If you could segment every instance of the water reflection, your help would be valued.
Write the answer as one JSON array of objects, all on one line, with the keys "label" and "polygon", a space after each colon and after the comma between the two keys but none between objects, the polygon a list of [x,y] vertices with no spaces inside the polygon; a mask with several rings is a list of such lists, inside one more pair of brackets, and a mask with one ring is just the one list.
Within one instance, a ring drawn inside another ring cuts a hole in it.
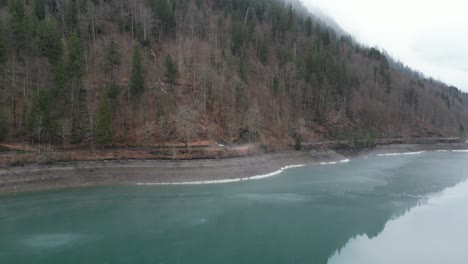
[{"label": "water reflection", "polygon": [[[450,230],[445,232],[446,237],[437,233],[436,227],[440,222],[447,228],[452,226],[460,239],[463,229],[460,219],[457,223],[447,223],[458,218],[447,211],[420,216],[404,228],[386,231],[423,208],[441,207],[435,197],[420,207],[421,201],[427,200],[428,194],[440,192],[467,179],[468,173],[467,153],[426,153],[418,155],[379,157],[357,160],[342,164],[305,167],[286,171],[280,176],[263,180],[215,185],[181,186],[137,186],[96,188],[27,194],[0,198],[0,263],[194,263],[269,263],[384,263],[381,259],[362,260],[369,254],[399,263],[422,263],[411,258],[411,254],[423,256],[416,246],[436,252],[433,248],[448,240],[451,251],[466,243],[451,236]],[[462,211],[466,204],[462,203],[457,209],[444,203],[442,207]],[[436,237],[433,247],[423,244],[431,242]],[[438,198],[454,196],[449,192]],[[398,252],[400,244],[405,252]],[[458,263],[454,260],[440,263]],[[407,257],[396,260],[396,256]]]},{"label": "water reflection", "polygon": [[351,239],[346,246],[340,252],[336,252],[329,260],[328,264],[337,264],[344,263],[348,264],[357,263],[361,264],[374,263],[387,264],[402,263],[415,264],[413,263],[437,264],[441,263],[464,264],[468,262],[468,225],[468,180],[431,198],[426,203],[414,208],[400,218],[388,222],[381,234],[371,239],[366,234]]}]

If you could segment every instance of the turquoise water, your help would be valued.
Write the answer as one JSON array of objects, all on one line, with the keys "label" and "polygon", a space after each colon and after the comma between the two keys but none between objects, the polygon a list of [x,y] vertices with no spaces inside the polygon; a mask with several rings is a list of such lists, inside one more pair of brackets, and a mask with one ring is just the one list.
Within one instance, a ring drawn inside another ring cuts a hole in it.
[{"label": "turquoise water", "polygon": [[226,184],[186,186],[149,186],[103,187],[46,192],[0,197],[0,263],[364,263],[468,263],[468,252],[464,249],[468,243],[468,164],[468,153],[434,153],[414,155],[379,157],[353,160],[345,164],[311,166],[287,170],[280,175],[266,179]]}]

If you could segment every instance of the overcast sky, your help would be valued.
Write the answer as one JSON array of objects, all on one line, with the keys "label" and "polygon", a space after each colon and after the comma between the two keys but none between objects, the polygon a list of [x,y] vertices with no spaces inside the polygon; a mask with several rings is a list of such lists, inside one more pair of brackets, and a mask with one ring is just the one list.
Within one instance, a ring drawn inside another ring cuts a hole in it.
[{"label": "overcast sky", "polygon": [[335,21],[346,31],[352,35],[357,41],[370,46],[374,46],[387,51],[396,59],[413,68],[422,72],[427,75],[468,92],[468,0],[462,0],[357,0],[300,0],[310,9],[316,7]]}]

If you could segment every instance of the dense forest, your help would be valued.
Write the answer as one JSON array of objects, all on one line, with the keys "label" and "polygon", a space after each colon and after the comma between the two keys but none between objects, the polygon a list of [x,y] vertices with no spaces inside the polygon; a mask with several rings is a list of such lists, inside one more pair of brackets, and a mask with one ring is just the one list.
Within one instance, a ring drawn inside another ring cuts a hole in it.
[{"label": "dense forest", "polygon": [[184,143],[206,140],[225,143],[314,141],[372,137],[377,138],[458,136],[465,133],[468,122],[468,95],[455,88],[424,76],[405,67],[375,48],[368,48],[355,42],[350,36],[334,30],[306,11],[299,2],[286,2],[266,0],[1,0],[0,8],[0,141],[88,146],[103,145],[162,145],[175,142]]}]

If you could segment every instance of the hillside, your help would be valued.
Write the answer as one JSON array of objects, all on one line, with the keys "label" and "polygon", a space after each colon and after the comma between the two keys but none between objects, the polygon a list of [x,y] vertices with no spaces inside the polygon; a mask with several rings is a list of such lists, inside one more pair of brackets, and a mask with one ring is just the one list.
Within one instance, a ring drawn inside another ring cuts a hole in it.
[{"label": "hillside", "polygon": [[148,146],[208,141],[226,144],[252,142],[268,144],[290,144],[295,141],[344,140],[379,138],[461,136],[468,125],[468,95],[455,88],[423,76],[395,62],[378,50],[355,43],[351,37],[337,33],[307,11],[298,3],[291,4],[266,0],[145,0],[123,1],[91,0],[12,0],[0,2],[0,61],[1,69],[0,92],[0,141],[83,147],[101,145],[128,146]]}]

